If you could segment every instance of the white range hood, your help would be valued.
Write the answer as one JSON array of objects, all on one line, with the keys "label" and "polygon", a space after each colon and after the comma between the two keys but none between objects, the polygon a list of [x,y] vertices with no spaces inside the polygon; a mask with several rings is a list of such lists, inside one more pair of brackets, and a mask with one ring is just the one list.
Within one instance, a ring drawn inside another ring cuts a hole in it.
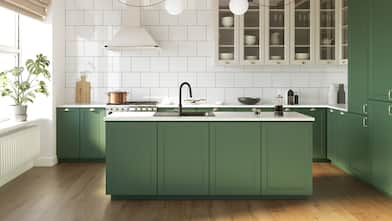
[{"label": "white range hood", "polygon": [[114,35],[113,39],[104,45],[104,47],[110,50],[121,50],[144,49],[159,49],[160,45],[144,27],[142,27],[140,20],[140,9],[138,8],[129,7],[126,18],[124,22],[123,26],[121,26],[118,32]]}]

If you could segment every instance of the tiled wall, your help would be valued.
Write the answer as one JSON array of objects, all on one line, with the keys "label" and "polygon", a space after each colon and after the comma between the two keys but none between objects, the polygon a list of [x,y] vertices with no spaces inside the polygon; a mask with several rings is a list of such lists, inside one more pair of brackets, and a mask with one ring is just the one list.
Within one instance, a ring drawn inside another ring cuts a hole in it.
[{"label": "tiled wall", "polygon": [[180,82],[187,81],[191,83],[194,89],[195,96],[207,98],[210,103],[223,100],[228,103],[235,103],[238,96],[254,96],[261,97],[263,103],[270,103],[278,90],[285,91],[290,88],[300,92],[302,104],[322,104],[327,102],[328,86],[333,83],[347,83],[347,67],[338,65],[314,65],[300,66],[296,65],[247,67],[243,66],[229,67],[215,66],[213,57],[214,49],[213,7],[212,0],[186,0],[187,8],[180,16],[170,16],[160,5],[142,10],[142,22],[145,26],[161,44],[163,50],[144,50],[113,52],[103,49],[104,42],[109,41],[122,24],[128,24],[128,9],[116,0],[66,0],[66,103],[74,102],[75,83],[78,79],[81,72],[86,72],[93,88],[92,93],[94,103],[106,102],[106,91],[121,89],[130,91],[132,99],[141,99],[147,97],[176,97],[178,93],[178,86]]}]

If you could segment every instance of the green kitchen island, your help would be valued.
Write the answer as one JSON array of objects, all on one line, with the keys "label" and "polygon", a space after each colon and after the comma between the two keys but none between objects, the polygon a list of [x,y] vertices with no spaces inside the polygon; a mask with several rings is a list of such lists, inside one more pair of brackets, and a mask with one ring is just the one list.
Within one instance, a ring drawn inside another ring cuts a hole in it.
[{"label": "green kitchen island", "polygon": [[314,118],[295,112],[288,112],[282,117],[277,117],[271,112],[264,112],[259,115],[249,112],[219,112],[212,116],[187,117],[179,116],[154,116],[154,113],[121,113],[109,115],[105,118],[106,134],[106,192],[114,199],[196,199],[211,198],[215,199],[226,198],[290,198],[305,197],[312,194],[312,134]]}]

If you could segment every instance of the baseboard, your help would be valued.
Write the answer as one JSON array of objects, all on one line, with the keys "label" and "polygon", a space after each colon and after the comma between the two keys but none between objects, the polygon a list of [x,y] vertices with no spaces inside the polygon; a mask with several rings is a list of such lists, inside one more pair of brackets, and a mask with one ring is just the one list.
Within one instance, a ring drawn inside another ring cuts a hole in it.
[{"label": "baseboard", "polygon": [[34,165],[36,167],[52,167],[56,165],[57,165],[58,161],[57,157],[55,156],[53,157],[40,157],[35,160]]},{"label": "baseboard", "polygon": [[13,170],[9,173],[5,175],[0,178],[0,187],[11,181],[30,169],[33,168],[34,164],[34,161],[32,160],[25,163]]}]

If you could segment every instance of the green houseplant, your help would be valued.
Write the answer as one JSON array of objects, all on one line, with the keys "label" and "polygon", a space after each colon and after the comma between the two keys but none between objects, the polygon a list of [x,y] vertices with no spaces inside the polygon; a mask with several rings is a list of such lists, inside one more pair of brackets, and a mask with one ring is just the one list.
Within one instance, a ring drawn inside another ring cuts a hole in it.
[{"label": "green houseplant", "polygon": [[[46,56],[38,54],[35,59],[28,59],[25,63],[26,68],[22,67],[14,67],[13,69],[2,72],[0,72],[0,92],[2,97],[11,97],[15,104],[11,106],[13,111],[13,116],[12,116],[15,121],[25,121],[27,118],[27,103],[33,103],[35,98],[40,94],[48,96],[48,90],[47,86],[46,81],[50,80],[51,75],[48,69],[50,63]],[[25,73],[25,69],[26,69],[28,73]]]}]

